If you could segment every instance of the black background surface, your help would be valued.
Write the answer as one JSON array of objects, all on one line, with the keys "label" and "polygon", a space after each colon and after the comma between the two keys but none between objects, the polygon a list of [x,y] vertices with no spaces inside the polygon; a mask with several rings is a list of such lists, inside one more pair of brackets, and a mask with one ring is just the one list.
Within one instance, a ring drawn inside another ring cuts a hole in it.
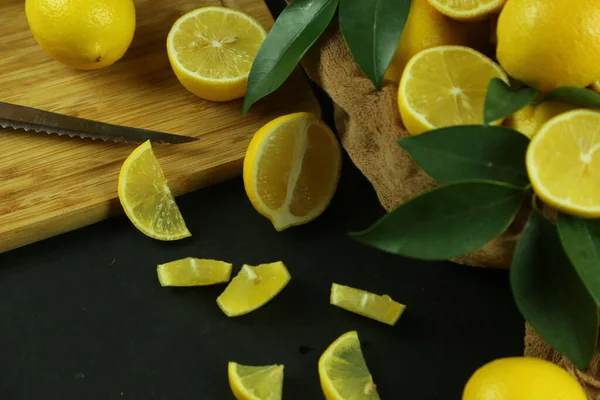
[{"label": "black background surface", "polygon": [[[340,335],[357,329],[366,359],[383,399],[460,399],[462,389],[473,370],[491,359],[522,354],[524,326],[510,295],[507,272],[412,260],[385,254],[358,244],[348,237],[347,232],[363,229],[384,213],[370,185],[345,157],[340,187],[329,209],[315,222],[279,233],[250,206],[240,178],[180,197],[178,203],[194,237],[175,243],[163,243],[144,237],[123,215],[83,229],[0,255],[0,400],[76,399],[97,400],[122,399],[150,400],[233,399],[227,380],[226,366],[228,361],[257,365],[279,363],[285,364],[284,399],[322,399],[316,365],[321,352]],[[253,264],[284,260],[293,278],[288,286],[272,302],[248,315],[231,319],[222,314],[215,301],[225,286],[197,288],[161,288],[156,277],[155,264],[189,256],[233,261],[235,275],[243,263]],[[329,289],[332,281],[385,294],[409,306],[395,328],[329,306]],[[270,7],[276,15],[281,9],[281,4],[272,0]]]}]

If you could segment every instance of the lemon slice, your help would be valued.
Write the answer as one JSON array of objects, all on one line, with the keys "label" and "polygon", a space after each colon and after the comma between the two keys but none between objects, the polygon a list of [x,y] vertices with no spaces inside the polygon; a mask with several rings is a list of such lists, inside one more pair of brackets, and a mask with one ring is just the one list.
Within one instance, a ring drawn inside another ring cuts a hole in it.
[{"label": "lemon slice", "polygon": [[249,71],[260,46],[266,37],[266,31],[257,21],[243,12],[228,8],[216,6],[209,6],[199,8],[184,15],[175,22],[170,31],[167,40],[168,57],[172,68],[181,84],[190,92],[204,99],[215,101],[227,101],[243,97],[245,93]]},{"label": "lemon slice", "polygon": [[356,331],[351,331],[341,336],[327,348],[320,358],[318,365],[319,374],[322,388],[327,400],[375,400],[380,398],[377,392],[376,386],[365,362],[362,352],[359,339]]},{"label": "lemon slice", "polygon": [[183,259],[161,264],[157,266],[157,274],[161,286],[204,286],[227,282],[230,280],[232,264],[222,261],[207,259],[200,259],[188,257]]},{"label": "lemon slice", "polygon": [[168,241],[176,240],[191,236],[168,185],[161,167],[154,155],[150,141],[146,141],[133,151],[124,162],[119,175],[118,184],[118,196],[126,214],[131,221],[140,231],[148,236],[159,240]]},{"label": "lemon slice", "polygon": [[507,0],[428,0],[430,4],[440,12],[451,18],[461,21],[474,21],[483,19],[487,17],[491,14],[498,13],[503,7]]},{"label": "lemon slice", "polygon": [[541,200],[561,211],[586,218],[596,218],[600,217],[600,154],[600,137],[597,133],[600,125],[600,112],[588,110],[574,110],[555,117],[542,126],[529,145],[526,157],[526,164],[530,180],[535,191]]},{"label": "lemon slice", "polygon": [[237,276],[233,278],[223,293],[218,297],[217,301],[218,305],[227,316],[232,317],[249,313],[259,308],[268,302],[278,294],[288,283],[291,277],[285,265],[281,262],[276,262],[255,266],[244,265]]},{"label": "lemon slice", "polygon": [[392,300],[390,296],[386,295],[381,296],[362,290],[346,286],[333,283],[331,288],[330,297],[330,304],[389,325],[395,325],[398,320],[404,311],[406,306]]},{"label": "lemon slice", "polygon": [[[450,126],[470,124],[483,124],[484,104],[488,86],[491,78],[498,78],[508,83],[508,79],[500,66],[481,53],[464,46],[440,46],[420,51],[409,61],[401,77],[398,94],[398,103],[402,120],[408,132],[412,134],[419,134],[432,129]],[[494,125],[500,124],[502,120],[494,121]]]},{"label": "lemon slice", "polygon": [[254,366],[247,366],[238,364],[234,362],[228,362],[228,376],[231,389],[234,395],[237,400],[281,400],[282,396],[284,372],[284,365]]},{"label": "lemon slice", "polygon": [[246,153],[243,169],[243,176],[246,192],[254,208],[271,221],[276,230],[280,231],[292,226],[306,223],[316,218],[325,210],[335,192],[339,179],[341,164],[341,151],[340,146],[334,134],[328,126],[311,113],[295,113],[280,117],[266,124],[253,136]]}]

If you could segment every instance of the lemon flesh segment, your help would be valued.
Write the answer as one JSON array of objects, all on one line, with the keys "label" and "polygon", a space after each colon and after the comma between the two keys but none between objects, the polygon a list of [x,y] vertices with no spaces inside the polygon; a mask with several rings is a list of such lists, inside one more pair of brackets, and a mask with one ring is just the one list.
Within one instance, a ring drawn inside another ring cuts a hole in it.
[{"label": "lemon flesh segment", "polygon": [[600,112],[588,110],[575,110],[560,115],[547,122],[534,137],[529,146],[526,157],[526,164],[530,180],[535,191],[541,200],[561,211],[586,218],[596,218],[600,217],[600,154],[600,137],[598,131],[600,124]]},{"label": "lemon flesh segment", "polygon": [[428,0],[430,4],[443,14],[458,21],[477,21],[485,18],[491,14],[498,13],[503,7],[507,0]]},{"label": "lemon flesh segment", "polygon": [[224,291],[217,299],[217,304],[226,315],[230,317],[243,315],[253,311],[261,307],[275,297],[287,284],[290,281],[291,277],[285,265],[281,261],[255,266],[244,265],[236,277],[234,277]]},{"label": "lemon flesh segment", "polygon": [[231,276],[232,264],[223,261],[208,259],[201,259],[188,257],[180,260],[177,260],[157,266],[157,274],[161,286],[205,286],[228,282]]},{"label": "lemon flesh segment", "polygon": [[[432,129],[467,124],[483,124],[484,106],[488,86],[491,79],[498,78],[508,83],[508,78],[499,65],[481,53],[464,46],[439,46],[418,52],[408,63],[403,73],[398,90],[398,103],[402,120],[408,132],[412,134],[419,134]],[[493,121],[494,126],[500,124],[503,120]]]},{"label": "lemon flesh segment", "polygon": [[366,364],[360,345],[360,342],[356,331],[351,331],[341,336],[327,348],[320,358],[318,366],[319,373],[322,389],[327,400],[376,400],[380,399],[375,384]]},{"label": "lemon flesh segment", "polygon": [[284,373],[284,365],[252,366],[243,365],[233,362],[228,362],[228,376],[231,389],[237,400],[281,400],[282,396]]},{"label": "lemon flesh segment", "polygon": [[281,231],[291,226],[303,224],[313,220],[325,210],[334,195],[339,180],[341,164],[341,148],[334,134],[328,126],[311,113],[296,113],[280,117],[263,126],[253,137],[246,153],[243,170],[244,183],[247,194],[254,208],[271,221],[277,231]]},{"label": "lemon flesh segment", "polygon": [[204,99],[215,101],[228,101],[244,96],[249,72],[258,50],[266,36],[266,31],[256,20],[241,11],[217,6],[207,6],[189,12],[176,21],[172,27],[167,40],[167,49],[171,66],[180,82],[187,90]]},{"label": "lemon flesh segment", "polygon": [[378,321],[390,325],[394,326],[406,308],[406,306],[392,300],[390,296],[386,295],[378,295],[359,289],[333,283],[331,288],[330,297],[330,304],[342,308],[346,310]]},{"label": "lemon flesh segment", "polygon": [[133,151],[125,161],[120,171],[118,183],[118,195],[125,213],[137,229],[148,236],[158,240],[169,241],[177,240],[191,236],[168,185],[161,167],[153,152],[150,141],[146,141]]}]

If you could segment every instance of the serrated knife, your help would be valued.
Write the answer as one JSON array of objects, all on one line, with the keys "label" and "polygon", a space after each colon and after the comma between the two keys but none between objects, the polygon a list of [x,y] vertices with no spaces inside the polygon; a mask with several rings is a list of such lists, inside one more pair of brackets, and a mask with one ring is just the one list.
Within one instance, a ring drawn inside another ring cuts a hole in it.
[{"label": "serrated knife", "polygon": [[177,144],[191,142],[198,140],[194,137],[184,136],[104,123],[42,110],[35,108],[0,102],[0,125],[4,128],[12,128],[18,130],[32,131],[50,134],[66,135],[73,137],[96,139],[107,141],[141,143],[149,140],[154,143],[164,143]]}]

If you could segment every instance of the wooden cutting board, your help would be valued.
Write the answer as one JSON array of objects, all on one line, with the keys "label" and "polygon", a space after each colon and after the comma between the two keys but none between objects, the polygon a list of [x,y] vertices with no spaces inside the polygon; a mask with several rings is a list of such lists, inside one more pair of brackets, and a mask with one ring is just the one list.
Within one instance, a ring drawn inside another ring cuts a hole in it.
[{"label": "wooden cutting board", "polygon": [[[280,115],[298,111],[319,112],[319,106],[305,78],[298,70],[279,91],[256,104],[246,116],[242,116],[242,100],[215,104],[193,96],[180,85],[171,69],[166,52],[166,38],[172,24],[184,13],[205,5],[222,5],[248,12],[269,30],[274,21],[263,0],[136,0],[137,26],[133,43],[124,58],[111,67],[93,72],[72,70],[49,58],[39,47],[30,33],[25,15],[23,0],[3,0],[0,9],[0,100],[99,121],[172,133],[200,137],[198,142],[180,145],[154,145],[155,152],[176,196],[240,174],[244,152],[253,133],[266,122]],[[15,248],[97,222],[122,211],[117,196],[117,182],[120,166],[136,145],[111,143],[0,129],[0,253]]]}]

